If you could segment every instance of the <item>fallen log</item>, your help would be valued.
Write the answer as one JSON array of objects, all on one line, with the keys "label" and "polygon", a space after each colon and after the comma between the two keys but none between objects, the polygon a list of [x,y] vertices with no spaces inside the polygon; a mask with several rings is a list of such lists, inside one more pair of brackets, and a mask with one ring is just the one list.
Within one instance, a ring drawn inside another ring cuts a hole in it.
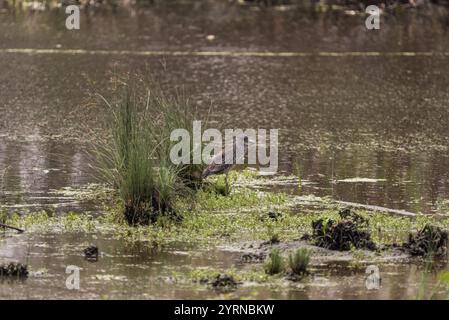
[{"label": "fallen log", "polygon": [[412,212],[409,212],[405,210],[394,209],[373,205],[369,205],[351,202],[341,201],[335,201],[339,204],[346,205],[344,206],[355,208],[359,208],[373,211],[377,211],[382,212],[395,214],[405,216],[409,216],[413,217],[418,215],[417,214]]},{"label": "fallen log", "polygon": [[0,228],[6,228],[18,231],[19,233],[23,233],[25,230],[11,226],[1,223],[0,224]]}]

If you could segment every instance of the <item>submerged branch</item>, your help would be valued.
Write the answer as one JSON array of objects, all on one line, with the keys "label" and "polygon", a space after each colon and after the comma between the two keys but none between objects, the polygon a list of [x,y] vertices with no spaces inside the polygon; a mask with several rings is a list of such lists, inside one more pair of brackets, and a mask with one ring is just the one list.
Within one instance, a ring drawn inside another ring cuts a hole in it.
[{"label": "submerged branch", "polygon": [[19,233],[23,233],[25,230],[11,226],[3,224],[4,223],[0,223],[0,228],[6,228],[15,230],[19,232]]},{"label": "submerged branch", "polygon": [[369,205],[351,202],[341,201],[337,201],[337,203],[350,207],[356,208],[360,208],[368,210],[378,211],[380,212],[391,213],[404,216],[410,216],[412,217],[418,215],[415,213],[404,210],[394,209],[373,205]]}]

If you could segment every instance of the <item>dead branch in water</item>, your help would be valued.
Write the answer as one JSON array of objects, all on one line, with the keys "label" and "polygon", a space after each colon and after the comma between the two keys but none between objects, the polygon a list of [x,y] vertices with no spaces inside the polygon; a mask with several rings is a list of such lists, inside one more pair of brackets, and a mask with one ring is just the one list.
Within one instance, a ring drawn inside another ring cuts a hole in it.
[{"label": "dead branch in water", "polygon": [[417,215],[416,213],[405,211],[407,210],[401,210],[388,208],[374,205],[369,205],[351,202],[341,201],[337,201],[337,203],[350,207],[355,208],[359,208],[373,211],[377,211],[386,213],[390,213],[405,216],[409,216],[413,217]]},{"label": "dead branch in water", "polygon": [[19,233],[23,233],[25,230],[11,226],[3,224],[4,223],[0,223],[0,228],[6,228],[18,231]]}]

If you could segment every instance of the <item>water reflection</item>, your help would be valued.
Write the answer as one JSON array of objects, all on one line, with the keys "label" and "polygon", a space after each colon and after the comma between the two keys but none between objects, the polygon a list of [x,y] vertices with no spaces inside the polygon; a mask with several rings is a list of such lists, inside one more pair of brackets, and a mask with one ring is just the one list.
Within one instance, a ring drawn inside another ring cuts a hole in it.
[{"label": "water reflection", "polygon": [[[303,194],[311,193],[321,196],[331,196],[338,200],[381,206],[394,209],[401,209],[418,213],[447,213],[448,208],[445,204],[448,194],[448,173],[445,168],[449,165],[449,160],[445,152],[415,153],[406,153],[398,151],[388,152],[361,147],[354,150],[343,150],[322,152],[312,150],[296,153],[292,161],[286,163],[288,171],[293,171],[291,164],[298,163],[302,179],[315,183],[303,185]],[[355,178],[370,178],[374,180],[362,179]]]},{"label": "water reflection", "polygon": [[[291,7],[286,10],[276,10],[276,7],[269,8],[247,7],[233,3],[214,0],[200,1],[158,1],[151,5],[141,6],[93,5],[82,12],[81,31],[74,33],[64,29],[65,15],[63,8],[54,8],[43,11],[6,5],[3,0],[4,14],[0,18],[0,26],[3,33],[1,47],[53,47],[57,44],[70,48],[79,47],[81,43],[84,48],[151,49],[163,48],[180,49],[198,48],[203,50],[221,48],[235,49],[281,51],[378,51],[384,49],[395,51],[421,51],[444,50],[448,48],[447,25],[447,10],[442,6],[433,6],[429,9],[413,10],[393,13],[383,16],[381,30],[374,32],[369,32],[365,29],[363,17],[346,15],[340,11],[336,12],[318,13],[306,8]],[[210,34],[215,35],[214,42],[207,39]],[[432,18],[428,18],[431,11]]]},{"label": "water reflection", "polygon": [[[433,213],[448,214],[448,173],[449,159],[445,152],[409,153],[394,151],[374,150],[362,147],[352,150],[319,151],[315,149],[299,150],[285,154],[280,165],[281,173],[299,173],[302,180],[307,181],[299,191],[303,194],[313,194],[319,196],[330,196],[337,200],[360,203],[429,214]],[[25,142],[3,141],[0,148],[0,171],[6,170],[3,179],[2,205],[11,210],[25,208],[29,209],[52,208],[56,207],[59,211],[92,209],[90,204],[83,207],[78,200],[52,192],[67,187],[79,187],[95,180],[88,167],[89,162],[88,157],[80,145],[49,140]],[[293,186],[287,186],[282,190],[298,192]]]},{"label": "water reflection", "polygon": [[55,211],[83,210],[90,209],[87,204],[84,208],[76,199],[55,194],[54,191],[70,186],[74,187],[84,185],[91,179],[85,169],[86,164],[85,155],[77,145],[66,144],[51,140],[47,142],[36,141],[26,142],[7,142],[3,141],[0,156],[0,169],[3,173],[1,194],[2,208],[7,208],[9,212],[18,210],[20,212],[38,210],[42,208],[51,209],[58,209]]}]

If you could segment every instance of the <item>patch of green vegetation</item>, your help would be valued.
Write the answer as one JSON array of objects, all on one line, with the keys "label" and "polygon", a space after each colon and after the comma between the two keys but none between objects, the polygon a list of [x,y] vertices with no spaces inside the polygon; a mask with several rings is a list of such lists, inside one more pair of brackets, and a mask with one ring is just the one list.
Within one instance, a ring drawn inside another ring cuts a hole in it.
[{"label": "patch of green vegetation", "polygon": [[432,271],[433,267],[433,261],[427,260],[424,270],[421,275],[421,279],[417,296],[416,297],[417,300],[423,300],[448,299],[449,297],[449,270],[444,270],[439,272],[436,276],[436,282],[433,286],[429,284],[434,282],[430,279],[434,276]]},{"label": "patch of green vegetation", "polygon": [[267,228],[268,235],[269,237],[268,241],[272,244],[274,244],[280,242],[280,239],[279,234],[275,228],[274,224],[270,223],[268,223]]},{"label": "patch of green vegetation", "polygon": [[[225,177],[224,175],[221,175],[217,176],[213,176],[213,179],[209,178],[206,179],[212,182],[209,183],[205,182],[202,187],[203,192],[215,194],[223,196],[226,196],[226,188]],[[232,189],[232,183],[230,183],[229,186],[229,193],[231,193]]]},{"label": "patch of green vegetation", "polygon": [[295,275],[302,276],[307,273],[307,269],[309,264],[311,255],[311,251],[305,248],[301,248],[292,253],[289,254],[289,266],[292,271]]},{"label": "patch of green vegetation", "polygon": [[105,225],[101,226],[97,220],[93,216],[86,214],[80,214],[73,212],[61,215],[57,215],[44,211],[35,212],[22,214],[14,213],[6,219],[6,224],[24,229],[28,232],[86,232],[90,233],[99,231],[100,229],[104,229]]},{"label": "patch of green vegetation", "polygon": [[360,249],[357,249],[355,246],[351,245],[351,249],[350,250],[352,258],[351,262],[350,263],[350,267],[355,269],[359,269],[362,267],[363,263],[363,262],[367,257],[367,256],[364,250]]},{"label": "patch of green vegetation", "polygon": [[[341,219],[335,204],[325,198],[321,203],[322,209],[315,209],[308,206],[311,197],[302,197],[280,193],[263,192],[251,189],[247,186],[255,179],[265,179],[248,170],[242,172],[233,172],[234,179],[241,182],[245,180],[247,185],[237,185],[229,196],[223,196],[209,190],[199,190],[196,195],[178,198],[175,203],[176,210],[183,217],[182,222],[167,218],[162,218],[152,225],[147,226],[129,227],[123,218],[123,204],[119,201],[111,201],[104,214],[97,217],[74,213],[58,216],[51,212],[47,213],[42,212],[15,214],[7,219],[8,224],[29,230],[60,231],[68,231],[72,230],[101,232],[105,231],[114,233],[118,237],[130,242],[141,241],[161,245],[176,242],[203,245],[238,243],[245,241],[276,241],[286,242],[296,240],[307,233],[312,234],[312,222],[318,218],[337,221]],[[419,215],[415,217],[406,217],[364,210],[356,210],[357,214],[369,220],[368,230],[376,244],[384,244],[401,243],[407,240],[408,234],[422,229],[427,224],[438,226],[445,230],[449,229],[449,218]],[[277,219],[271,219],[266,216],[274,207],[279,215]],[[91,188],[93,193],[102,194],[97,188]],[[82,196],[90,197],[86,188]]]},{"label": "patch of green vegetation", "polygon": [[[96,162],[93,167],[101,180],[117,192],[124,206],[123,213],[127,222],[132,225],[146,225],[156,222],[159,217],[169,215],[179,218],[174,207],[174,202],[179,195],[186,193],[189,188],[196,189],[200,183],[201,172],[204,165],[188,164],[175,164],[170,157],[174,146],[177,142],[172,141],[171,134],[176,130],[183,130],[192,136],[193,124],[196,114],[189,104],[189,100],[181,95],[168,95],[164,92],[154,83],[150,83],[146,88],[142,89],[138,86],[126,85],[123,91],[115,101],[110,102],[103,98],[103,102],[109,107],[112,116],[108,127],[110,128],[109,138],[105,139],[98,138],[93,146],[93,156]],[[193,153],[187,156],[192,160]]]},{"label": "patch of green vegetation", "polygon": [[109,202],[112,199],[117,197],[116,192],[111,188],[104,184],[90,183],[84,186],[75,188],[73,187],[66,187],[56,190],[52,190],[51,193],[68,197],[81,201],[97,201],[101,203]]},{"label": "patch of green vegetation", "polygon": [[0,208],[0,223],[6,223],[7,219],[8,219],[8,216],[6,212],[1,210]]},{"label": "patch of green vegetation", "polygon": [[254,208],[262,209],[263,207],[268,208],[272,206],[280,206],[286,202],[287,198],[286,194],[282,193],[274,193],[257,191],[246,187],[242,187],[237,189],[228,196],[224,196],[213,192],[201,190],[198,192],[196,200],[198,209],[203,210],[209,210],[213,211],[235,209],[246,210]]},{"label": "patch of green vegetation", "polygon": [[212,268],[201,268],[192,270],[186,273],[176,272],[172,272],[171,276],[178,281],[190,281],[201,283],[206,283],[214,279],[221,274],[225,274],[232,277],[238,282],[245,282],[266,283],[271,281],[272,277],[265,273],[260,267],[256,267],[249,270],[245,269],[230,268],[224,270],[220,270]]},{"label": "patch of green vegetation", "polygon": [[264,265],[264,269],[267,274],[272,275],[279,274],[283,272],[285,268],[285,265],[284,260],[279,249],[275,248],[277,249],[272,249]]}]

